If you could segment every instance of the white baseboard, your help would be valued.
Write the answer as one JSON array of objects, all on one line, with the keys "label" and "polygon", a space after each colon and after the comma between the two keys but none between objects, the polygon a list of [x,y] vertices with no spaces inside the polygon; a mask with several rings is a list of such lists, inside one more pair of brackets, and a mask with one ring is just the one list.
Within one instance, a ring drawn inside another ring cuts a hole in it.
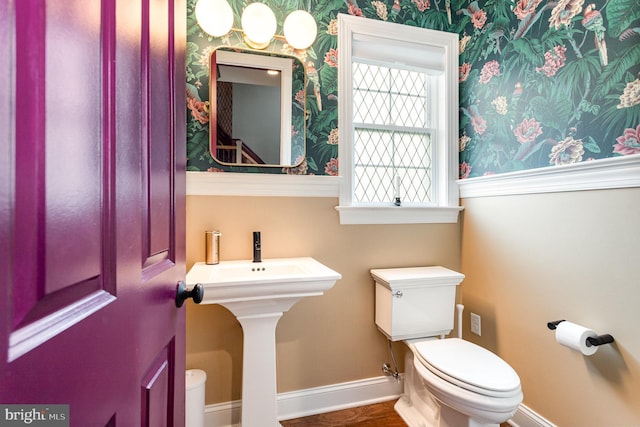
[{"label": "white baseboard", "polygon": [[235,427],[239,425],[241,410],[241,401],[239,400],[221,403],[206,405],[205,408],[204,427]]},{"label": "white baseboard", "polygon": [[[403,382],[385,376],[349,382],[278,394],[278,419],[283,420],[290,419],[361,406],[397,399],[403,392]],[[205,427],[235,427],[239,426],[241,410],[241,400],[208,405],[205,408]],[[513,418],[507,422],[514,427],[558,427],[541,416],[522,403]]]},{"label": "white baseboard", "polygon": [[507,422],[514,427],[557,427],[556,425],[549,421],[544,418],[523,404],[521,404],[516,413],[512,419]]},{"label": "white baseboard", "polygon": [[[343,383],[278,394],[278,418],[284,420],[371,404],[396,399],[401,395],[404,383],[385,376]],[[232,427],[240,425],[241,400],[209,405],[205,406],[205,427]]]}]

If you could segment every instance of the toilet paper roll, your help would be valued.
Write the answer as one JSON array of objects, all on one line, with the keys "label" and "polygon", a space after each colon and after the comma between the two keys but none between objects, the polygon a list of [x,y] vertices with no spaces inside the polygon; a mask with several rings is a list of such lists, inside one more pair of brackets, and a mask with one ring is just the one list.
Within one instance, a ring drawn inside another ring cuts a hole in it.
[{"label": "toilet paper roll", "polygon": [[556,341],[562,345],[581,352],[584,355],[589,356],[595,354],[599,347],[590,345],[587,341],[587,337],[595,337],[598,335],[593,331],[584,327],[568,321],[563,321],[558,324],[556,328]]}]

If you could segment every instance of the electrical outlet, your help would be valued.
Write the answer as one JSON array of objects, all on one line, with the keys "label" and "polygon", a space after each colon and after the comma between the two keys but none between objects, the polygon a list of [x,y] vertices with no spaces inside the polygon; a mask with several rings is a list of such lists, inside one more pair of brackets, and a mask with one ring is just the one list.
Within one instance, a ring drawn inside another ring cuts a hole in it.
[{"label": "electrical outlet", "polygon": [[472,313],[470,314],[471,322],[471,332],[479,336],[481,336],[481,318],[478,314]]}]

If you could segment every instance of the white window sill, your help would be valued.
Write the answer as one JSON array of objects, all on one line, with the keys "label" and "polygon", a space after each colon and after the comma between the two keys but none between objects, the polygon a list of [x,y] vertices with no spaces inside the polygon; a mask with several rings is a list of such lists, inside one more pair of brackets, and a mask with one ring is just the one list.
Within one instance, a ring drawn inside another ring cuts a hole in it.
[{"label": "white window sill", "polygon": [[640,155],[632,155],[591,161],[570,165],[548,167],[467,179],[457,181],[461,198],[497,196],[590,190],[640,187]]},{"label": "white window sill", "polygon": [[337,206],[336,209],[339,213],[341,224],[406,224],[429,223],[456,223],[458,220],[458,214],[464,207],[435,207],[385,206],[374,207],[354,206]]}]

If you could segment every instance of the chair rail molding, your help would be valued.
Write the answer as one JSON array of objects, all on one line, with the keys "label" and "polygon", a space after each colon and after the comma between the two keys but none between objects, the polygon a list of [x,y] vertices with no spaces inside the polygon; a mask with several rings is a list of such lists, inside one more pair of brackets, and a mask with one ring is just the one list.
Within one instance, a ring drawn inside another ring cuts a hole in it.
[{"label": "chair rail molding", "polygon": [[187,195],[234,196],[272,196],[295,197],[339,197],[340,177],[329,176],[297,175],[250,173],[187,172],[186,184],[187,188]]},{"label": "chair rail molding", "polygon": [[554,166],[466,179],[457,180],[461,198],[497,196],[576,191],[640,187],[640,154],[626,156],[609,158],[590,161],[569,165]]}]

